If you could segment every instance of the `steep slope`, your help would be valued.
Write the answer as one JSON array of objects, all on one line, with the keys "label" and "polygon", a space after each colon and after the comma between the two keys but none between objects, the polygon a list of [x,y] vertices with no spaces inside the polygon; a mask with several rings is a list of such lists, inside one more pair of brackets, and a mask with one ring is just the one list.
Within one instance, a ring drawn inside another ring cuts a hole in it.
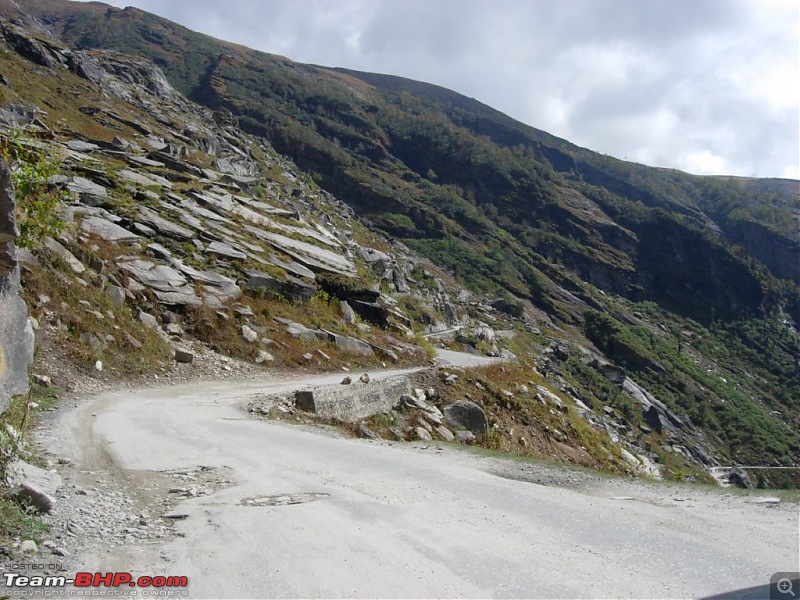
[{"label": "steep slope", "polygon": [[[306,226],[337,197],[394,239],[382,243],[374,232],[363,243],[393,252],[401,241],[452,273],[464,284],[495,303],[451,302],[440,288],[456,286],[428,265],[419,270],[404,249],[399,269],[353,247],[338,248],[339,260],[319,251],[304,268],[328,270],[324,290],[370,306],[380,295],[371,279],[354,286],[341,281],[378,263],[383,318],[367,312],[378,325],[439,327],[462,322],[466,312],[499,330],[513,326],[532,334],[514,347],[523,365],[507,383],[523,386],[525,369],[537,369],[554,382],[563,398],[579,399],[591,424],[658,460],[678,478],[687,464],[708,466],[729,461],[767,465],[792,465],[800,459],[800,344],[795,326],[800,319],[797,182],[703,177],[627,163],[586,150],[514,121],[489,107],[439,87],[389,76],[304,65],[216,40],[135,9],[117,10],[98,3],[1,1],[0,10],[21,25],[50,31],[52,42],[84,50],[62,61],[78,75],[101,83],[109,75],[130,80],[131,66],[117,68],[112,50],[153,60],[179,92],[210,109],[200,130],[173,118],[163,106],[184,101],[143,63],[137,70],[151,72],[141,83],[153,97],[144,111],[116,123],[142,122],[161,112],[165,118],[142,126],[150,133],[164,127],[173,132],[168,143],[188,147],[199,178],[211,164],[240,190],[229,196],[203,182],[200,190],[181,188],[167,205],[197,199],[213,212],[236,210],[239,229],[244,208],[259,211],[253,200],[292,212],[299,197],[303,230],[270,214],[272,235],[281,235],[279,281],[286,282],[285,264],[301,261],[293,235],[318,248],[325,234]],[[508,432],[515,413],[495,375],[476,381],[482,402],[508,411]],[[52,69],[53,52],[38,52],[7,30],[6,43],[28,59]],[[243,250],[257,238],[247,238],[239,231],[223,231],[222,243]],[[321,226],[348,229],[348,213],[341,205]],[[464,342],[492,350],[480,322]],[[250,134],[226,156],[215,156],[219,142],[244,135]],[[311,178],[286,169],[271,148],[292,158]],[[164,175],[176,168],[158,151],[152,173]],[[515,440],[504,436],[503,448],[519,450]],[[142,208],[122,218],[141,221]],[[410,275],[413,293],[402,297]],[[369,233],[353,224],[353,237]],[[617,371],[606,365],[609,360],[624,368]],[[769,474],[770,483],[789,481]],[[72,107],[76,120],[87,117]]]}]

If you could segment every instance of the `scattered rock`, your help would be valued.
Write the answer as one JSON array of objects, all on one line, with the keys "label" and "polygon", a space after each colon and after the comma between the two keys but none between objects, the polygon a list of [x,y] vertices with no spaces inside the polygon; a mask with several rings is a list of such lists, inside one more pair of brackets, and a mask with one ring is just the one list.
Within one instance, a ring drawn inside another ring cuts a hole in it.
[{"label": "scattered rock", "polygon": [[435,430],[443,440],[448,441],[454,441],[455,437],[453,433],[444,425],[440,425],[435,428]]},{"label": "scattered rock", "polygon": [[731,484],[741,488],[751,489],[755,487],[746,472],[742,469],[734,467],[730,471],[728,475],[728,480]]},{"label": "scattered rock", "polygon": [[355,312],[347,301],[342,300],[339,305],[342,316],[345,322],[351,325],[355,325],[357,321]]},{"label": "scattered rock", "polygon": [[357,437],[361,438],[370,439],[379,439],[379,436],[372,430],[368,426],[363,423],[359,423],[356,432]]},{"label": "scattered rock", "polygon": [[390,427],[389,430],[393,437],[398,441],[406,441],[406,436],[404,432],[400,428],[396,427]]},{"label": "scattered rock", "polygon": [[777,497],[767,497],[763,498],[760,498],[753,500],[753,503],[761,505],[770,506],[774,506],[780,504],[781,499]]},{"label": "scattered rock", "polygon": [[457,401],[444,408],[444,417],[447,424],[460,429],[465,429],[473,433],[476,437],[481,438],[485,436],[488,432],[488,420],[486,414],[482,408],[473,402],[465,401]]},{"label": "scattered rock", "polygon": [[422,427],[418,427],[414,429],[417,439],[425,441],[432,441],[433,439],[431,433]]},{"label": "scattered rock", "polygon": [[34,381],[39,385],[45,387],[49,387],[52,385],[52,381],[50,377],[45,375],[37,374],[32,375]]},{"label": "scattered rock", "polygon": [[8,468],[8,477],[9,487],[12,491],[13,496],[35,507],[39,512],[48,513],[52,510],[56,502],[55,497],[58,490],[61,486],[61,479],[58,475],[22,461],[16,461]]},{"label": "scattered rock", "polygon": [[249,342],[254,343],[258,340],[258,335],[256,331],[244,324],[241,328],[241,334],[244,339]]},{"label": "scattered rock", "polygon": [[19,551],[24,554],[32,555],[38,553],[38,547],[34,540],[26,540],[21,542],[19,546]]},{"label": "scattered rock", "polygon": [[467,444],[471,444],[475,442],[477,438],[472,432],[463,430],[455,431],[455,439],[460,443]]},{"label": "scattered rock", "polygon": [[399,400],[401,404],[409,408],[417,409],[422,410],[427,410],[428,407],[426,403],[422,401],[417,397],[410,394],[402,394]]},{"label": "scattered rock", "polygon": [[362,383],[367,384],[370,382],[370,377],[368,373],[364,373],[359,377],[359,381]]},{"label": "scattered rock", "polygon": [[345,376],[341,382],[342,385],[348,385],[352,384],[352,380],[350,376]]},{"label": "scattered rock", "polygon": [[271,362],[275,360],[273,355],[263,350],[260,350],[257,355],[255,359],[256,364],[261,364],[265,362]]},{"label": "scattered rock", "polygon": [[147,327],[154,330],[159,330],[160,328],[159,324],[156,318],[152,315],[141,310],[140,310],[138,314],[138,319]]},{"label": "scattered rock", "polygon": [[175,362],[183,364],[191,364],[194,360],[194,354],[187,350],[177,348],[175,351]]},{"label": "scattered rock", "polygon": [[187,513],[176,511],[172,511],[166,513],[162,515],[162,518],[172,520],[182,520],[188,518],[190,515]]},{"label": "scattered rock", "polygon": [[318,339],[319,335],[315,330],[312,330],[299,323],[289,322],[287,325],[286,331],[292,338],[310,341]]},{"label": "scattered rock", "polygon": [[45,242],[45,247],[67,264],[74,273],[79,275],[85,272],[86,268],[73,254],[57,241],[51,238],[47,238]]},{"label": "scattered rock", "polygon": [[79,525],[73,521],[69,520],[67,524],[67,531],[72,534],[79,537],[84,535],[85,533],[84,529]]},{"label": "scattered rock", "polygon": [[113,304],[120,306],[124,305],[126,298],[125,290],[121,286],[111,285],[106,288],[106,293]]},{"label": "scattered rock", "polygon": [[169,323],[165,329],[168,334],[174,337],[178,338],[182,337],[185,333],[184,329],[180,325],[176,323]]},{"label": "scattered rock", "polygon": [[138,341],[135,337],[126,332],[125,334],[126,338],[127,341],[130,346],[137,350],[142,348],[142,343]]}]

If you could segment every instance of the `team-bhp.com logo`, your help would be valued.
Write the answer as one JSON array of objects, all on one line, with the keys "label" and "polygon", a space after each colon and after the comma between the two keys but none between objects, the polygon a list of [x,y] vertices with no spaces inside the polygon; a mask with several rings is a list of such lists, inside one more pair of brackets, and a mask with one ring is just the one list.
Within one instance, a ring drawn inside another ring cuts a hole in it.
[{"label": "team-bhp.com logo", "polygon": [[[2,577],[7,588],[5,594],[11,597],[45,596],[40,592],[47,590],[54,592],[60,589],[63,593],[47,594],[53,596],[59,595],[80,596],[138,596],[140,591],[141,596],[170,597],[188,596],[188,591],[182,588],[188,587],[188,578],[184,576],[142,576],[134,578],[132,574],[127,572],[78,572],[74,577],[33,575],[25,575],[18,573],[4,573]],[[77,589],[65,590],[66,586],[72,586]],[[114,588],[114,590],[105,590],[101,592],[100,588]],[[32,593],[35,589],[39,593]]]}]

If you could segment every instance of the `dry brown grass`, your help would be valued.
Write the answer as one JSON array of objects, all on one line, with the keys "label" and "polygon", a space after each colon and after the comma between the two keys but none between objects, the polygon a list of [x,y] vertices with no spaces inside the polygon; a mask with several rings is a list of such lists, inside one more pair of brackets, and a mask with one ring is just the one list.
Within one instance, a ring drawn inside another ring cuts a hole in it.
[{"label": "dry brown grass", "polygon": [[[593,428],[571,408],[572,401],[549,385],[543,377],[530,366],[511,362],[460,371],[460,380],[453,385],[440,386],[443,401],[466,399],[473,401],[484,407],[489,417],[492,433],[480,444],[488,449],[520,456],[539,458],[552,458],[565,462],[620,473],[629,473],[630,469],[623,459],[617,445],[603,432]],[[560,409],[536,398],[536,385],[544,385],[561,398],[564,408]],[[528,387],[528,394],[523,393],[523,386]]]},{"label": "dry brown grass", "polygon": [[[115,305],[103,289],[101,276],[88,269],[83,275],[84,285],[80,283],[80,278],[65,274],[70,269],[56,258],[41,251],[39,257],[40,266],[24,272],[23,285],[26,299],[41,327],[52,329],[55,341],[79,367],[90,368],[98,360],[102,361],[104,371],[122,378],[152,372],[165,365],[171,357],[171,348],[158,333],[143,326],[138,320],[132,307]],[[130,343],[128,334],[142,345],[138,348]]]}]

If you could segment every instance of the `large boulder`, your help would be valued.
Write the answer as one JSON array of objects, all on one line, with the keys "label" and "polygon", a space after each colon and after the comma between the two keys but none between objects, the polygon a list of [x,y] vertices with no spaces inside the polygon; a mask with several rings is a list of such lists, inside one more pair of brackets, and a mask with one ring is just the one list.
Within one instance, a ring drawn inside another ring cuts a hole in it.
[{"label": "large boulder", "polygon": [[747,489],[755,487],[747,474],[744,470],[737,467],[733,467],[728,474],[728,480],[730,484],[738,487]]},{"label": "large boulder", "polygon": [[0,159],[0,412],[6,409],[11,397],[28,392],[28,375],[27,370],[33,358],[34,342],[34,332],[29,320],[27,307],[21,295],[20,275],[17,263],[14,242],[18,236],[15,214],[15,203],[10,171],[6,163]]},{"label": "large boulder", "polygon": [[482,438],[486,436],[488,432],[488,421],[485,411],[478,405],[469,401],[457,401],[444,408],[444,417],[447,424],[454,428],[471,431],[477,438]]},{"label": "large boulder", "polygon": [[22,461],[16,461],[9,467],[8,479],[9,487],[12,492],[13,496],[35,507],[38,512],[49,513],[55,505],[55,497],[58,490],[61,486],[61,477],[57,474],[40,468]]}]

